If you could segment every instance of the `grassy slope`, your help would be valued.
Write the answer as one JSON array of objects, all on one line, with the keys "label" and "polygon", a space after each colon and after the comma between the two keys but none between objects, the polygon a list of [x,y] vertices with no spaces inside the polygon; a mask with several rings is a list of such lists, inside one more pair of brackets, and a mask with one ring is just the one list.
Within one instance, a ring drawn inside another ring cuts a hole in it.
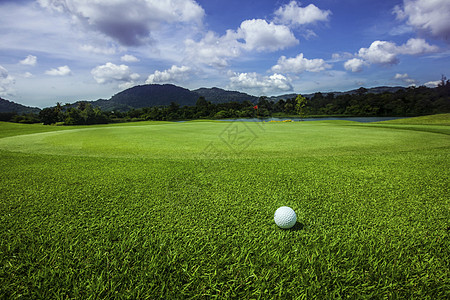
[{"label": "grassy slope", "polygon": [[399,129],[410,130],[423,131],[436,133],[440,133],[450,135],[450,114],[438,114],[434,115],[417,117],[403,119],[399,119],[387,121],[378,122],[366,125],[373,126]]},{"label": "grassy slope", "polygon": [[[195,122],[172,124],[156,123],[91,127],[87,130],[72,129],[64,132],[0,138],[0,166],[2,182],[0,190],[0,298],[18,298],[22,295],[32,298],[86,298],[90,297],[179,298],[208,296],[250,298],[330,297],[449,298],[450,268],[448,169],[450,139],[444,134],[363,125],[334,121],[266,124],[247,123]],[[299,222],[293,230],[280,230],[272,223],[275,208],[286,204],[296,210]],[[26,133],[43,130],[28,124]]]},{"label": "grassy slope", "polygon": [[421,125],[443,125],[450,126],[450,113],[445,113],[447,114],[442,114],[432,115],[417,117],[403,119],[399,119],[379,122],[379,123],[388,124],[400,124]]}]

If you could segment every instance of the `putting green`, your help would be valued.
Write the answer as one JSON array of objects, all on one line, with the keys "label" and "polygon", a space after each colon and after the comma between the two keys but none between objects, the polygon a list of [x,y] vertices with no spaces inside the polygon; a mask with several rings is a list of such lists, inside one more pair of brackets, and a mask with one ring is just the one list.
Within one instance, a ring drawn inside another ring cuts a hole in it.
[{"label": "putting green", "polygon": [[319,122],[276,123],[232,122],[201,122],[169,123],[127,126],[104,126],[38,133],[8,137],[0,139],[0,149],[17,152],[86,156],[119,157],[178,158],[223,157],[250,157],[256,155],[264,157],[294,157],[340,155],[376,152],[409,151],[416,149],[429,149],[445,145],[450,146],[450,140],[447,135],[399,128],[373,127],[353,122],[334,121],[330,122]]}]

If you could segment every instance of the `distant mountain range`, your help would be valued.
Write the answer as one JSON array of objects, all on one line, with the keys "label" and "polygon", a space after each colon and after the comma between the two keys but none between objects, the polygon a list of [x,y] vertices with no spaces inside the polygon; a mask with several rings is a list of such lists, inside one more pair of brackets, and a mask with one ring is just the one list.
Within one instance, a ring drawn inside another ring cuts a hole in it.
[{"label": "distant mountain range", "polygon": [[[210,88],[200,88],[195,90],[191,90],[170,84],[150,84],[146,85],[139,85],[120,92],[111,97],[109,100],[103,99],[92,101],[79,101],[72,104],[72,106],[76,106],[80,102],[90,102],[94,107],[98,107],[105,111],[109,111],[113,110],[124,111],[146,107],[159,106],[168,106],[172,101],[182,106],[194,106],[199,97],[203,97],[212,103],[224,103],[233,101],[240,102],[249,101],[255,104],[259,97],[236,91],[232,91],[221,89],[216,87]],[[34,113],[39,113],[40,109],[19,104],[0,98],[0,113],[5,112],[15,112],[20,114],[33,112]],[[394,92],[406,88],[397,86],[399,87],[378,87],[366,89],[357,89],[345,92],[327,92],[322,94],[326,95],[331,93],[336,96],[344,94],[355,94],[364,91],[368,93],[375,93]],[[294,98],[298,95],[294,93],[277,96],[267,97],[270,101],[276,101]],[[311,98],[315,94],[303,94],[306,98]]]},{"label": "distant mountain range", "polygon": [[[345,95],[351,95],[361,93],[371,93],[375,94],[386,93],[386,92],[390,93],[394,93],[400,90],[405,90],[406,88],[405,87],[397,86],[393,87],[385,86],[379,86],[381,87],[367,88],[369,89],[364,88],[360,88],[348,91],[342,92],[322,92],[323,95],[334,94],[335,98],[336,96]],[[308,98],[312,98],[316,93],[311,93],[313,94],[301,94],[305,97]]]}]

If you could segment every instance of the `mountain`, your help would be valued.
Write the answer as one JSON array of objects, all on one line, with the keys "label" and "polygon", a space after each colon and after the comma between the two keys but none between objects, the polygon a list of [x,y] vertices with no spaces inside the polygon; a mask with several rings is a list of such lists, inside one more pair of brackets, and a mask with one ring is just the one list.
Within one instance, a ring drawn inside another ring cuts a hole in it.
[{"label": "mountain", "polygon": [[40,112],[40,108],[25,106],[8,100],[1,98],[0,99],[0,113],[18,113],[16,114],[33,113],[37,114]]},{"label": "mountain", "polygon": [[[139,85],[120,92],[110,98],[109,100],[101,99],[91,102],[92,106],[99,107],[105,111],[117,110],[120,111],[127,111],[134,108],[138,108],[158,106],[169,106],[171,102],[175,102],[181,106],[194,106],[199,97],[203,97],[208,101],[215,103],[224,103],[233,101],[240,102],[249,101],[253,102],[258,100],[258,97],[235,91],[229,91],[214,87],[212,88],[201,88],[192,91],[181,87],[170,84],[149,84],[145,85]],[[76,102],[73,106],[76,106]]]},{"label": "mountain", "polygon": [[216,87],[211,88],[200,88],[192,91],[203,97],[208,101],[215,103],[240,102],[248,101],[253,102],[258,101],[258,97],[246,94],[241,92],[224,90]]},{"label": "mountain", "polygon": [[[169,84],[160,85],[156,84],[149,84],[147,85],[139,85],[125,90],[115,95],[109,100],[119,105],[132,107],[133,108],[139,108],[155,106],[163,106],[168,105],[172,102],[175,102],[181,106],[191,106],[195,105],[198,98],[198,94],[187,89]],[[103,102],[102,108],[107,103]]]}]

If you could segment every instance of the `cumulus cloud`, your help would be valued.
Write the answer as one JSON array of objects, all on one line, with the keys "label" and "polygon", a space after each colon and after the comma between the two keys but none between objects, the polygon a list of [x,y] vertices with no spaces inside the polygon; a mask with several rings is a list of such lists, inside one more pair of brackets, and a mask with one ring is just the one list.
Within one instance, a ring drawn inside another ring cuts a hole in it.
[{"label": "cumulus cloud", "polygon": [[48,8],[59,12],[68,14],[72,19],[77,21],[86,27],[102,33],[127,46],[136,46],[149,42],[152,31],[158,30],[162,24],[193,23],[200,23],[205,13],[202,7],[193,0],[167,0],[163,1],[159,0],[98,0],[94,1],[82,0],[37,0],[42,7]]},{"label": "cumulus cloud", "polygon": [[363,67],[366,63],[361,59],[357,58],[354,58],[349,60],[344,63],[344,68],[347,70],[354,72],[358,72],[362,71]]},{"label": "cumulus cloud", "polygon": [[228,60],[231,58],[238,57],[242,52],[242,44],[237,40],[236,33],[230,30],[228,30],[226,34],[222,36],[218,36],[210,30],[198,43],[191,39],[185,40],[186,51],[190,59],[213,66],[224,67],[228,65]]},{"label": "cumulus cloud", "polygon": [[225,35],[219,36],[213,32],[209,31],[199,42],[189,39],[185,40],[186,51],[189,57],[193,60],[215,66],[223,67],[228,65],[228,60],[240,56],[243,51],[268,51],[270,52],[280,50],[298,44],[298,41],[288,27],[284,25],[279,25],[260,19],[244,20],[237,30],[227,30]]},{"label": "cumulus cloud", "polygon": [[269,24],[267,21],[260,19],[253,19],[251,20],[246,20],[242,22],[237,32],[237,37],[245,40],[244,48],[247,50],[268,51],[277,51],[298,44],[298,41],[288,27],[283,25],[277,25],[271,22]]},{"label": "cumulus cloud", "polygon": [[229,87],[235,89],[239,89],[248,90],[254,92],[258,94],[263,94],[283,92],[292,91],[293,89],[289,79],[283,75],[275,73],[275,74],[268,76],[262,76],[256,73],[234,73],[230,72],[230,83]]},{"label": "cumulus cloud", "polygon": [[0,96],[7,96],[13,94],[14,94],[13,86],[15,82],[15,78],[10,75],[7,69],[0,65]]},{"label": "cumulus cloud", "polygon": [[435,52],[439,50],[438,46],[428,44],[424,39],[421,39],[413,38],[408,40],[406,44],[399,46],[398,49],[399,54],[418,55],[422,54]]},{"label": "cumulus cloud", "polygon": [[367,61],[371,63],[390,65],[388,64],[394,64],[398,63],[397,53],[398,55],[398,49],[395,43],[384,41],[374,41],[369,48],[361,48],[358,53],[358,56]]},{"label": "cumulus cloud", "polygon": [[162,71],[155,71],[153,74],[149,75],[146,81],[147,84],[160,83],[180,82],[187,79],[191,70],[189,67],[185,66],[178,67],[174,65],[170,68],[170,69]]},{"label": "cumulus cloud", "polygon": [[285,56],[281,56],[278,60],[277,64],[272,67],[272,71],[276,72],[285,73],[303,73],[304,71],[313,72],[319,72],[331,68],[331,65],[327,64],[323,59],[310,59],[304,58],[303,52],[293,58],[286,58]]},{"label": "cumulus cloud", "polygon": [[424,85],[430,88],[434,88],[438,86],[441,82],[440,80],[436,81],[430,81],[425,83]]},{"label": "cumulus cloud", "polygon": [[136,73],[132,73],[130,69],[127,65],[116,65],[110,62],[109,62],[104,65],[98,66],[91,70],[91,73],[98,84],[103,84],[116,82],[120,88],[126,88],[130,87],[135,84],[136,80],[140,79],[140,75]]},{"label": "cumulus cloud", "polygon": [[328,21],[331,11],[327,10],[322,10],[312,4],[305,7],[301,7],[296,1],[291,1],[290,3],[285,5],[281,7],[276,11],[275,10],[276,21],[287,25],[302,25],[311,23],[315,23],[319,21]]},{"label": "cumulus cloud", "polygon": [[406,20],[407,24],[413,27],[417,30],[442,39],[449,41],[450,31],[450,1],[446,0],[435,0],[431,1],[427,0],[404,0],[402,5],[394,7],[394,12],[399,20]]},{"label": "cumulus cloud", "polygon": [[126,54],[121,57],[121,61],[128,62],[139,62],[140,60],[134,56],[132,55]]},{"label": "cumulus cloud", "polygon": [[35,66],[37,62],[37,57],[32,55],[28,55],[26,58],[20,61],[20,64],[25,65]]},{"label": "cumulus cloud", "polygon": [[372,64],[389,65],[397,64],[399,61],[398,55],[418,55],[435,52],[439,50],[437,46],[428,44],[424,39],[419,39],[413,38],[408,40],[405,44],[399,46],[392,42],[384,41],[375,41],[367,48],[361,48],[356,55],[358,57],[348,60],[344,65],[345,69],[357,72],[361,71],[363,66]]},{"label": "cumulus cloud", "polygon": [[47,75],[56,76],[64,76],[71,75],[72,73],[70,69],[66,64],[65,66],[61,66],[57,68],[55,68],[45,71],[46,76]]}]

